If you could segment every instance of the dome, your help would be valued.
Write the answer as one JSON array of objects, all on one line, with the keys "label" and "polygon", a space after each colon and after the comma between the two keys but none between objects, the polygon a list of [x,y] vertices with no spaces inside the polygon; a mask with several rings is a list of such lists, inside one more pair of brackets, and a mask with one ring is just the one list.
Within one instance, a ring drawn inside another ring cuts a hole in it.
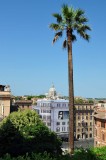
[{"label": "dome", "polygon": [[56,90],[53,84],[52,83],[52,87],[49,89],[48,96],[52,98],[53,98],[57,95]]},{"label": "dome", "polygon": [[54,86],[53,84],[52,86],[49,90],[49,92],[57,91],[56,90]]}]

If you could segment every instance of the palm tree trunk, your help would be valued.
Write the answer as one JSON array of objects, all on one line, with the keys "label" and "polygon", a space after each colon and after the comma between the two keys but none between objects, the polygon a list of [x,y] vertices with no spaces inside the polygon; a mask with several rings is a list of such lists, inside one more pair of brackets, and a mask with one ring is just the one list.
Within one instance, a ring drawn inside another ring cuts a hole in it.
[{"label": "palm tree trunk", "polygon": [[73,67],[72,52],[72,33],[71,29],[67,29],[67,33],[68,47],[68,75],[69,91],[69,152],[72,154],[74,151],[74,94],[73,79]]}]

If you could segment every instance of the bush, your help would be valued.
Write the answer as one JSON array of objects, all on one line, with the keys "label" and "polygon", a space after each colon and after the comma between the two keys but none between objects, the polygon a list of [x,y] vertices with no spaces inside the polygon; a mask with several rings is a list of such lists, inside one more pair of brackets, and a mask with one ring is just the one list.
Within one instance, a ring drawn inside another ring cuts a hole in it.
[{"label": "bush", "polygon": [[94,149],[94,152],[97,158],[97,160],[106,160],[106,146],[102,147],[99,147]]},{"label": "bush", "polygon": [[61,148],[61,144],[62,144],[60,140],[55,133],[50,131],[44,124],[40,119],[36,112],[34,111],[26,110],[24,111],[20,111],[11,113],[8,117],[1,122],[0,127],[0,156],[2,156],[7,153],[8,153],[13,156],[24,155],[28,152],[29,153],[33,152],[38,153],[44,153],[45,151],[50,154],[55,156],[56,154],[60,155],[62,152]]},{"label": "bush", "polygon": [[69,156],[65,155],[67,156],[63,155],[65,156],[62,155],[58,157],[58,156],[54,158],[49,155],[51,154],[47,154],[46,152],[42,154],[40,153],[35,154],[37,153],[33,153],[30,155],[27,154],[23,156],[14,157],[16,158],[10,156],[9,154],[4,155],[1,159],[0,157],[0,160],[71,160]]}]

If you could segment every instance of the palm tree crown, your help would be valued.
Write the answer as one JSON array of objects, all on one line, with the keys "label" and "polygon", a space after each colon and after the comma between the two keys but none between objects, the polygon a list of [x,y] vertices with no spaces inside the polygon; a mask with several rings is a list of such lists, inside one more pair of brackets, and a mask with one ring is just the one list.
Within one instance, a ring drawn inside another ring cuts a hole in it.
[{"label": "palm tree crown", "polygon": [[[63,5],[62,8],[62,14],[55,13],[54,12],[53,17],[55,17],[57,21],[57,23],[51,23],[49,27],[54,30],[56,31],[53,41],[53,43],[57,41],[56,40],[60,37],[62,37],[64,29],[65,31],[70,30],[71,34],[71,40],[72,42],[76,40],[76,35],[74,34],[74,30],[75,31],[83,38],[88,41],[89,41],[90,36],[86,33],[88,31],[86,30],[91,30],[91,29],[88,25],[84,24],[88,21],[84,14],[85,12],[83,10],[79,9],[74,10],[73,7],[68,7],[67,5]],[[63,43],[63,48],[66,48],[67,46],[67,41],[66,39]]]}]

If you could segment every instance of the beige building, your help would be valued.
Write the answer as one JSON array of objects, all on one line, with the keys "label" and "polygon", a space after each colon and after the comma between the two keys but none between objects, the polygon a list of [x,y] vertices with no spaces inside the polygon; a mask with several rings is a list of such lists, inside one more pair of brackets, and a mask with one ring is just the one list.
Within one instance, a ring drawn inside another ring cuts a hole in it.
[{"label": "beige building", "polygon": [[93,138],[94,136],[94,116],[93,118],[94,114],[94,104],[89,104],[90,103],[86,104],[75,104],[75,137],[76,139],[80,139]]},{"label": "beige building", "polygon": [[11,95],[10,86],[4,85],[0,85],[0,119],[4,119],[3,118],[8,116],[10,113],[10,103]]},{"label": "beige building", "polygon": [[12,104],[11,108],[11,112],[16,111],[18,111],[18,109],[24,110],[25,109],[32,109],[32,100],[17,100]]}]

